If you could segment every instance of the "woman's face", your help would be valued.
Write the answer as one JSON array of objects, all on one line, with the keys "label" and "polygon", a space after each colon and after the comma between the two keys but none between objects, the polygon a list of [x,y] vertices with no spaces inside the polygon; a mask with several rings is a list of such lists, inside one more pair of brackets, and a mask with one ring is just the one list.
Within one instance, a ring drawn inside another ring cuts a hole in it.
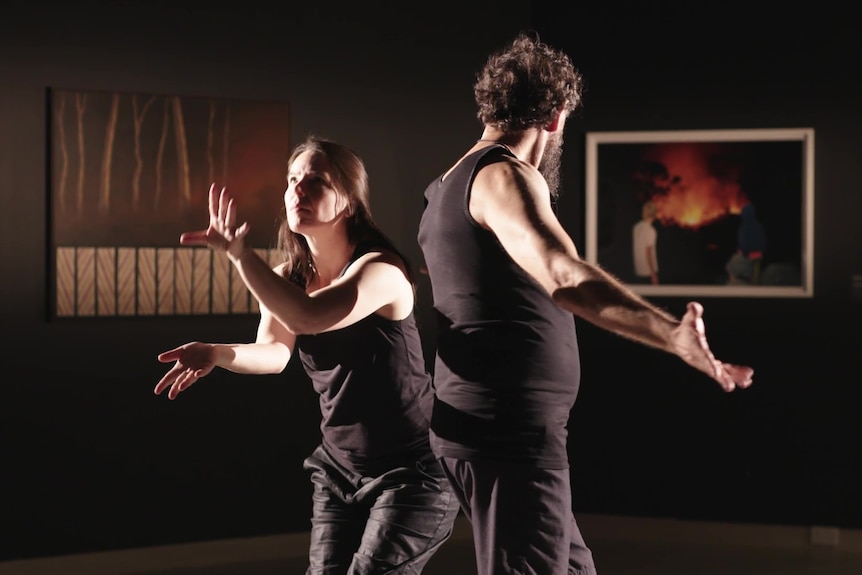
[{"label": "woman's face", "polygon": [[342,220],[348,206],[342,195],[335,188],[331,175],[329,161],[324,155],[311,151],[300,153],[289,168],[287,176],[287,188],[284,195],[288,227],[294,232],[303,234],[322,226],[330,227]]}]

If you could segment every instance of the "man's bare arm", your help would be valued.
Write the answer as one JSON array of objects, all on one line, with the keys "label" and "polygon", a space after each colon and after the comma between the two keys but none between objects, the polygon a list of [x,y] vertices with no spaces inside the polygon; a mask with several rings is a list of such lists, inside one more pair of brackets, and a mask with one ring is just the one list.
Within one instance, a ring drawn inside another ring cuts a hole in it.
[{"label": "man's bare arm", "polygon": [[580,257],[573,241],[565,231],[553,212],[547,187],[543,178],[531,165],[514,160],[490,165],[481,170],[474,181],[470,203],[471,214],[478,223],[493,232],[514,261],[540,283],[560,306],[600,327],[619,335],[677,355],[691,365],[715,378],[728,392],[736,387],[747,387],[751,380],[751,369],[722,363],[715,359],[706,343],[702,317],[702,305],[690,305],[686,315],[680,320],[636,294],[610,273]]}]

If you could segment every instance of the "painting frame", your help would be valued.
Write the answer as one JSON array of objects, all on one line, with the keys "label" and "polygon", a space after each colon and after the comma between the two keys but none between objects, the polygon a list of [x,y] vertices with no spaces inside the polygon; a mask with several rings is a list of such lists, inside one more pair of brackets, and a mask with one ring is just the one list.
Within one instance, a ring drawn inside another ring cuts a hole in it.
[{"label": "painting frame", "polygon": [[238,219],[251,224],[247,243],[272,265],[281,257],[274,244],[284,212],[283,193],[287,164],[291,149],[291,106],[288,101],[147,92],[128,92],[51,86],[46,91],[48,118],[48,321],[69,319],[258,314],[259,305],[224,254],[202,246],[181,246],[178,239],[183,232],[205,229],[208,222],[208,191],[211,185],[229,188],[238,201]]},{"label": "painting frame", "polygon": [[[811,298],[814,285],[814,128],[790,128],[640,131],[595,131],[586,133],[585,196],[585,259],[602,266],[644,296]],[[653,240],[652,256],[641,255],[645,236]],[[641,218],[648,220],[657,233],[634,228]],[[765,249],[750,249],[754,236],[761,238]],[[748,223],[753,219],[759,222],[759,234],[752,234]]]}]

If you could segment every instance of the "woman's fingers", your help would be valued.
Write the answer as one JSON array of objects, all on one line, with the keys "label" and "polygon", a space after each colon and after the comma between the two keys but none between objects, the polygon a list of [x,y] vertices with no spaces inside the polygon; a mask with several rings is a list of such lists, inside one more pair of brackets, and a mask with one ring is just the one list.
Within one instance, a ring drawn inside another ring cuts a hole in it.
[{"label": "woman's fingers", "polygon": [[179,375],[174,381],[168,393],[168,398],[172,400],[175,399],[180,392],[184,391],[195,382],[198,378],[195,370],[188,368]]},{"label": "woman's fingers", "polygon": [[231,197],[227,196],[228,199],[227,204],[225,218],[225,224],[228,229],[232,229],[235,224],[237,208],[234,199]]},{"label": "woman's fingers", "polygon": [[218,221],[225,224],[228,209],[228,205],[229,197],[226,187],[222,187],[219,194],[218,205]]},{"label": "woman's fingers", "polygon": [[207,245],[207,230],[200,230],[198,231],[182,233],[180,237],[180,244],[185,245]]},{"label": "woman's fingers", "polygon": [[210,220],[211,222],[215,221],[218,215],[218,206],[219,196],[216,188],[215,183],[212,183],[209,190],[208,197],[208,205]]},{"label": "woman's fingers", "polygon": [[244,238],[248,234],[250,230],[250,225],[246,222],[245,222],[236,229],[235,234],[235,239],[239,239]]}]

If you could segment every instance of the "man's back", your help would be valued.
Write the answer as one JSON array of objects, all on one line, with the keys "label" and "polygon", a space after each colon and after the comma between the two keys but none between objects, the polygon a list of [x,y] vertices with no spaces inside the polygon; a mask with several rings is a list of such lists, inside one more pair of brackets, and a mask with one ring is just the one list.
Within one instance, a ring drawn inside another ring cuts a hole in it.
[{"label": "man's back", "polygon": [[442,181],[437,179],[426,188],[426,207],[421,220],[418,239],[430,277],[437,320],[437,354],[434,373],[437,396],[432,424],[432,444],[439,455],[467,458],[528,459],[543,467],[561,469],[567,466],[565,426],[578,389],[580,367],[573,315],[559,307],[536,281],[511,259],[492,233],[476,223],[469,213],[469,187],[478,169],[492,162],[507,161],[511,154],[504,146],[492,146],[469,155]]}]

